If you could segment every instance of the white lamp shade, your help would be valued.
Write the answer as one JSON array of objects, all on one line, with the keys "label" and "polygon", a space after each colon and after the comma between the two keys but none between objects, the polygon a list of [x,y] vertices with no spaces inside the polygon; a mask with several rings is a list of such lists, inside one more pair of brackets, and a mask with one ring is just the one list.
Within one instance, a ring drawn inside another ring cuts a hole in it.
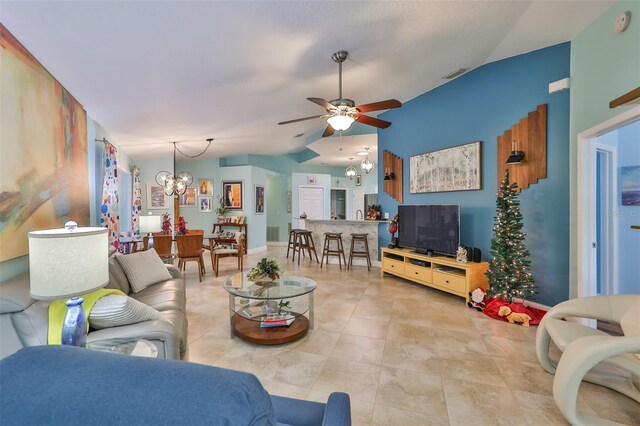
[{"label": "white lamp shade", "polygon": [[109,282],[108,261],[108,229],[99,227],[81,227],[71,231],[64,229],[57,229],[29,232],[30,293],[33,298],[43,300],[63,299],[91,292],[103,287]]},{"label": "white lamp shade", "polygon": [[333,129],[338,131],[347,130],[355,120],[349,115],[342,113],[341,114],[335,115],[328,118],[327,121]]},{"label": "white lamp shade", "polygon": [[140,233],[149,233],[158,232],[162,231],[161,220],[161,216],[139,216],[140,224]]}]

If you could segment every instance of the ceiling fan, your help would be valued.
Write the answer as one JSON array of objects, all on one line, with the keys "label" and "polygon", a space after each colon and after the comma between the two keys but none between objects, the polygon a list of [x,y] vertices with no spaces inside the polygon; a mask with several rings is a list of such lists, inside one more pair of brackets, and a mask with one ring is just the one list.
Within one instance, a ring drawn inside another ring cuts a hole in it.
[{"label": "ceiling fan", "polygon": [[354,121],[379,128],[388,128],[392,123],[387,121],[365,115],[362,113],[383,110],[401,107],[403,105],[398,100],[392,99],[356,106],[354,101],[350,99],[346,99],[342,97],[342,64],[348,56],[348,51],[341,50],[333,54],[332,58],[339,66],[339,98],[330,101],[320,98],[307,98],[308,100],[317,104],[326,109],[325,114],[301,118],[277,123],[281,125],[317,118],[327,118],[328,125],[321,137],[326,137],[332,135],[335,130],[342,131],[348,129]]}]

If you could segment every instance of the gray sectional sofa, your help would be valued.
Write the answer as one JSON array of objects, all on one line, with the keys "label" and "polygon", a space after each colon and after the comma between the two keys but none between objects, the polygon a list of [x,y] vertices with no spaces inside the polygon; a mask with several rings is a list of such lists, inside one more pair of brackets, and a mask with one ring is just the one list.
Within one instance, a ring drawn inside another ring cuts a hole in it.
[{"label": "gray sectional sofa", "polygon": [[[158,358],[179,359],[186,349],[187,324],[185,283],[179,270],[171,265],[166,265],[172,278],[154,284],[138,292],[133,292],[127,276],[114,255],[109,258],[109,283],[106,288],[119,289],[131,297],[159,311],[166,320],[151,320],[132,324],[89,331],[86,342],[118,338],[137,338],[149,340],[158,347]],[[29,295],[29,274],[23,274],[0,284],[0,359],[10,355],[24,347],[43,345],[47,345],[48,319],[48,302],[34,300]]]}]

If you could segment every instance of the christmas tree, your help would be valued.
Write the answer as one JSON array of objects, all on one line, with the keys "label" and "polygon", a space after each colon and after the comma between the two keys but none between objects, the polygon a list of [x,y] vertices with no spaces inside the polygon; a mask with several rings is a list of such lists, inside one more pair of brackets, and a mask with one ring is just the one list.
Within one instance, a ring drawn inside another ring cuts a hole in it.
[{"label": "christmas tree", "polygon": [[509,183],[509,170],[507,169],[499,190],[496,203],[497,213],[493,229],[494,233],[491,242],[491,253],[493,257],[486,273],[490,285],[487,295],[509,303],[515,298],[522,299],[529,298],[536,294],[534,280],[530,272],[530,254],[524,243],[525,235],[522,231],[523,226],[522,215],[520,210],[516,183]]}]

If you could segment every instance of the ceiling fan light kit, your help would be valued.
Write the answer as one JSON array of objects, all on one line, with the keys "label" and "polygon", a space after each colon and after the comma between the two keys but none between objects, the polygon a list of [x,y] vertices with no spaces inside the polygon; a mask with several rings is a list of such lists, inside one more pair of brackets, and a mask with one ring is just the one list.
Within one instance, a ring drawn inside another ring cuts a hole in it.
[{"label": "ceiling fan light kit", "polygon": [[368,116],[362,113],[383,110],[401,107],[402,105],[398,100],[392,99],[357,106],[353,100],[342,97],[342,63],[348,58],[348,51],[341,50],[332,54],[332,58],[339,66],[339,98],[329,101],[322,98],[306,98],[310,101],[322,106],[326,110],[326,114],[307,117],[277,123],[281,125],[317,118],[326,118],[327,122],[327,126],[321,137],[331,136],[336,130],[341,132],[349,129],[352,124],[356,121],[362,124],[373,126],[379,128],[386,128],[390,126],[391,122]]}]

